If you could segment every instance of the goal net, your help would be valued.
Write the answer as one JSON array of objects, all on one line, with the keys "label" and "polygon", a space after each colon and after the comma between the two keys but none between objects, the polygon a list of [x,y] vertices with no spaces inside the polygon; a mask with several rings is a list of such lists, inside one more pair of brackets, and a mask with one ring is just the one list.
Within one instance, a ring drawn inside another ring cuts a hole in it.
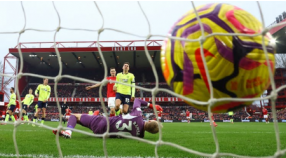
[{"label": "goal net", "polygon": [[[159,81],[156,68],[148,51],[146,41],[153,37],[166,38],[183,41],[194,42],[200,42],[201,46],[207,37],[203,36],[198,39],[191,40],[169,36],[154,34],[151,30],[152,23],[150,23],[144,7],[143,9],[139,1],[138,3],[139,8],[142,13],[144,21],[147,25],[148,29],[147,35],[144,36],[120,30],[105,27],[104,23],[105,23],[104,13],[101,9],[97,2],[93,2],[94,8],[97,12],[96,14],[100,16],[102,20],[102,26],[96,29],[68,28],[61,25],[62,22],[61,13],[57,8],[56,2],[50,2],[53,4],[54,10],[57,16],[58,26],[51,30],[41,30],[30,28],[26,28],[26,23],[28,22],[24,2],[21,2],[21,6],[24,18],[23,29],[12,32],[0,32],[0,34],[19,34],[17,40],[19,56],[19,63],[20,65],[19,70],[16,76],[1,73],[1,76],[10,77],[14,77],[16,80],[16,87],[18,87],[18,82],[21,77],[28,76],[42,78],[47,78],[55,81],[54,87],[52,87],[56,98],[58,98],[57,93],[58,82],[63,78],[65,78],[90,83],[102,83],[99,89],[100,93],[99,94],[102,99],[103,98],[102,93],[103,86],[109,81],[106,78],[108,74],[108,68],[100,46],[98,45],[99,54],[101,59],[104,70],[104,79],[101,81],[94,81],[87,79],[69,75],[63,75],[63,64],[60,58],[60,52],[56,43],[58,34],[64,30],[78,31],[78,30],[90,32],[98,35],[96,40],[98,44],[100,44],[100,35],[104,32],[111,31],[145,39],[145,54],[155,76],[155,82],[156,84],[154,88],[150,89],[139,86],[134,86],[138,89],[152,93],[153,104],[155,105],[155,97],[158,92],[161,91],[165,92],[189,102],[191,102],[202,105],[206,105],[210,103],[208,110],[209,120],[211,120],[211,113],[210,108],[214,102],[221,101],[253,101],[267,99],[271,98],[271,103],[276,140],[277,148],[274,155],[270,155],[267,157],[278,157],[285,156],[286,150],[281,148],[280,136],[279,131],[276,113],[275,102],[278,92],[285,88],[286,88],[286,85],[282,86],[277,89],[275,86],[274,77],[271,72],[271,69],[269,68],[272,91],[271,95],[261,98],[246,99],[242,98],[237,99],[231,98],[219,98],[219,99],[211,97],[208,102],[200,102],[177,94],[167,89],[159,88]],[[59,69],[59,74],[55,77],[29,73],[23,73],[23,58],[22,51],[20,46],[21,38],[27,31],[54,32],[54,47],[58,61]],[[216,148],[215,152],[210,154],[187,148],[171,142],[164,141],[162,134],[163,129],[160,125],[159,135],[159,139],[155,141],[128,136],[118,133],[116,135],[146,143],[154,146],[154,156],[159,158],[158,147],[162,145],[166,145],[190,153],[203,157],[250,157],[248,156],[238,155],[231,153],[225,153],[220,150],[220,145],[216,133],[216,129],[212,126],[210,126],[215,144]],[[72,131],[95,137],[102,137],[104,154],[99,156],[113,156],[108,154],[106,145],[108,136],[110,135],[108,126],[107,132],[101,135],[93,134],[80,130],[75,129]],[[286,23],[284,22],[276,24],[267,28],[265,26],[264,19],[259,2],[257,2],[257,6],[259,9],[263,26],[263,30],[261,33],[253,35],[232,34],[231,36],[255,36],[264,35],[272,28],[280,26]],[[17,129],[23,121],[18,121],[14,123],[8,121],[8,124],[14,125],[13,138],[16,155],[14,156],[20,157],[20,155],[16,137]],[[58,134],[55,139],[59,155],[59,157],[64,157],[60,143]],[[59,126],[55,128],[45,125],[42,127],[51,130],[63,130],[69,128],[62,126],[60,118]],[[195,8],[194,2],[190,2],[190,9],[194,9],[197,15]],[[262,42],[265,54],[267,54],[264,42]],[[16,91],[17,98],[20,98],[19,91]],[[105,107],[103,100],[101,99],[101,103],[102,107]],[[56,106],[60,109],[60,105],[58,100]],[[158,116],[154,107],[154,109],[157,120]],[[200,26],[202,26],[202,24],[197,16]],[[107,111],[103,108],[103,109],[107,117]],[[268,58],[266,63],[270,65]],[[203,61],[204,65],[206,65],[205,59]],[[207,79],[210,84],[209,75]],[[223,36],[228,34],[219,34]],[[20,113],[20,118],[22,117],[22,113]]]}]

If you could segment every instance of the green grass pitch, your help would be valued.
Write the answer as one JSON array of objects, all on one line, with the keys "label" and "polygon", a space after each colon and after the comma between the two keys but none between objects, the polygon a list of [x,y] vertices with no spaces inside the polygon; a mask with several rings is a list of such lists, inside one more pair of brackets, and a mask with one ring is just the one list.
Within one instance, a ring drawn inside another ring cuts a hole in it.
[{"label": "green grass pitch", "polygon": [[[248,156],[266,156],[273,155],[276,150],[276,141],[273,123],[266,124],[264,123],[247,123],[235,122],[234,124],[228,123],[218,123],[216,130],[219,143],[220,151],[223,152],[231,153]],[[211,130],[209,123],[163,123],[162,139],[166,142],[171,142],[190,149],[206,153],[215,153],[215,146]],[[16,137],[20,155],[22,157],[57,157],[59,156],[54,135],[51,130],[36,126],[35,128],[30,125],[25,124],[18,127]],[[73,132],[71,139],[60,138],[60,143],[63,154],[66,157],[104,157],[103,146],[103,142],[101,138],[92,137],[75,132]],[[113,139],[107,139],[107,151],[109,156],[120,157],[155,157],[154,153],[155,149],[154,145],[147,144],[142,142],[128,139],[117,138]],[[13,141],[13,125],[0,125],[0,157],[11,157],[16,154]],[[160,157],[200,157],[167,145],[163,145],[158,148],[158,153]],[[281,144],[281,149],[286,149],[286,123],[279,123],[280,138]],[[159,134],[154,135],[145,133],[145,139],[153,141],[157,141],[159,137]],[[52,127],[57,127],[58,123],[54,122],[46,122],[45,124]],[[90,132],[90,130],[77,124],[76,128],[82,130]],[[281,157],[286,157],[285,155]]]}]

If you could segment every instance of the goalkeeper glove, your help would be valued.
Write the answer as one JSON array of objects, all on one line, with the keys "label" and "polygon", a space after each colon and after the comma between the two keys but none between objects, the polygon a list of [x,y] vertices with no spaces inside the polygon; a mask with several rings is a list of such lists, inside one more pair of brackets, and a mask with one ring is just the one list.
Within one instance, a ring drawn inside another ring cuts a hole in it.
[{"label": "goalkeeper glove", "polygon": [[[155,105],[156,110],[159,111],[163,111],[162,107],[159,105]],[[151,104],[149,104],[149,108],[152,109],[153,109],[153,105]]]}]

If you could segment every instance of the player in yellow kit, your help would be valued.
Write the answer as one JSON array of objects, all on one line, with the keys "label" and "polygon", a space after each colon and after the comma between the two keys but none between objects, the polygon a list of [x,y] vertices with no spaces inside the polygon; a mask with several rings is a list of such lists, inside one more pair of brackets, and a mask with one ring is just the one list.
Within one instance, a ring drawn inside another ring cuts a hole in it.
[{"label": "player in yellow kit", "polygon": [[[35,123],[38,117],[39,112],[42,110],[43,110],[42,119],[41,124],[43,125],[45,120],[47,104],[47,102],[50,96],[51,89],[49,85],[48,84],[48,79],[46,78],[43,79],[43,84],[38,85],[37,90],[36,88],[35,94],[38,98],[38,108],[34,116],[33,122]],[[34,127],[34,124],[33,125]]]},{"label": "player in yellow kit", "polygon": [[[133,101],[135,96],[135,87],[132,87],[118,83],[115,83],[114,88],[114,89],[116,92],[116,96],[115,107],[116,115],[119,115],[120,113],[120,105],[123,104],[123,113],[125,114],[129,113],[128,112],[130,101]],[[116,81],[122,82],[123,83],[130,84],[135,86],[135,76],[131,73],[127,72],[129,71],[129,63],[127,62],[126,61],[123,65],[123,72],[117,74],[116,79]]]},{"label": "player in yellow kit", "polygon": [[233,123],[233,115],[234,115],[233,111],[229,111],[228,113],[230,122]]},{"label": "player in yellow kit", "polygon": [[21,110],[22,108],[22,110],[24,121],[29,121],[27,114],[27,108],[29,108],[29,107],[34,101],[34,97],[33,93],[32,95],[33,91],[30,87],[29,92],[29,94],[27,94],[22,102],[23,104]]},{"label": "player in yellow kit", "polygon": [[16,96],[14,92],[14,88],[12,87],[11,86],[10,91],[11,95],[10,96],[9,104],[7,106],[8,112],[6,113],[5,122],[6,123],[1,123],[5,125],[9,120],[10,116],[12,120],[12,121],[16,121],[15,120],[13,113],[16,107]]}]

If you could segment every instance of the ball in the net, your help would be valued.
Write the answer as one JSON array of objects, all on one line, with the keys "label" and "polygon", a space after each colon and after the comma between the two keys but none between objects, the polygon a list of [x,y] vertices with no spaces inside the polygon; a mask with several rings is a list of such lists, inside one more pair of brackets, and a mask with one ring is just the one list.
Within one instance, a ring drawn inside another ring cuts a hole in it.
[{"label": "ball in the net", "polygon": [[[176,40],[172,40],[168,38],[164,41],[161,52],[161,65],[164,77],[166,81],[173,91],[179,94],[198,101],[208,101],[210,98],[210,86],[207,79],[207,73],[203,63],[204,56],[213,88],[214,98],[250,98],[259,97],[268,87],[270,83],[268,67],[265,52],[264,54],[262,43],[262,35],[253,37],[239,36],[214,35],[206,38],[205,40],[201,40],[203,49],[203,56],[201,55],[200,42],[191,42]],[[259,34],[262,30],[262,24],[251,14],[235,6],[224,4],[209,4],[196,8],[201,21],[205,36],[211,35],[217,33],[237,33],[250,35]],[[199,39],[202,35],[202,30],[197,19],[194,11],[190,11],[177,21],[169,33],[170,36],[189,39]],[[252,102],[240,101],[241,102],[229,101],[217,102],[211,107],[211,112],[224,112],[237,109],[241,107],[247,106],[252,104]],[[269,57],[272,72],[274,73],[275,63],[275,50],[273,44],[271,44],[271,36],[268,32],[265,36],[265,43],[268,59]],[[187,102],[190,105],[202,110],[207,110],[208,106]]]}]

